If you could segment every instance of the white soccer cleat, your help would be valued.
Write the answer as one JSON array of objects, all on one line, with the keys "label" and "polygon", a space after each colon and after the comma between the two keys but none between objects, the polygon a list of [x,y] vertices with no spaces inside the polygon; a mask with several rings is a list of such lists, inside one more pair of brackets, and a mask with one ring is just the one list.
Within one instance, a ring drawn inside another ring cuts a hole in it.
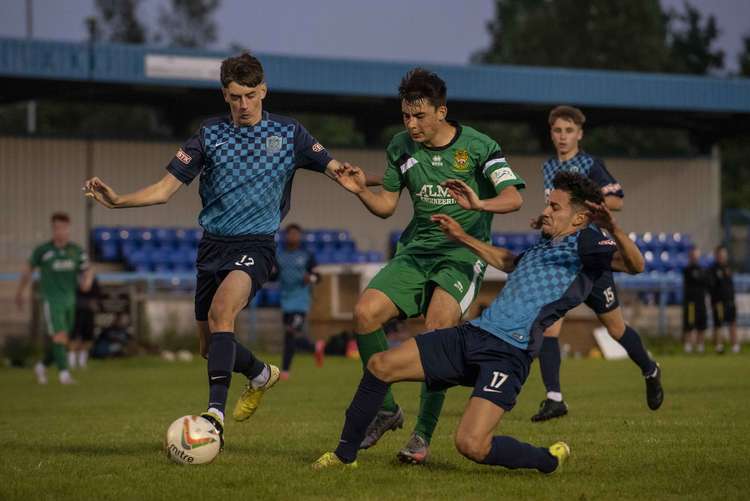
[{"label": "white soccer cleat", "polygon": [[67,385],[77,384],[76,383],[76,382],[72,377],[69,371],[65,370],[60,372],[59,376],[59,380],[60,384]]}]

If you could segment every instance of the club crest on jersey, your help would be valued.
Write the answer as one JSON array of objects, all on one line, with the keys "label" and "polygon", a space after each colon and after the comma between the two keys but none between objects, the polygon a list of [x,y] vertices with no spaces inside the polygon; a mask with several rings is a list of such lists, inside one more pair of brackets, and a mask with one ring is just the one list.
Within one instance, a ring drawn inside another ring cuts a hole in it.
[{"label": "club crest on jersey", "polygon": [[323,145],[319,143],[315,143],[312,147],[313,152],[318,153],[322,152],[324,149]]},{"label": "club crest on jersey", "polygon": [[577,166],[573,165],[568,168],[568,171],[574,173],[578,173],[580,172],[580,168]]},{"label": "club crest on jersey", "polygon": [[266,149],[268,153],[277,153],[281,150],[283,142],[282,137],[278,136],[269,136],[266,141]]},{"label": "club crest on jersey", "polygon": [[453,170],[455,171],[464,172],[469,170],[468,159],[469,161],[469,156],[468,151],[464,149],[460,149],[455,152],[454,157],[454,161]]}]

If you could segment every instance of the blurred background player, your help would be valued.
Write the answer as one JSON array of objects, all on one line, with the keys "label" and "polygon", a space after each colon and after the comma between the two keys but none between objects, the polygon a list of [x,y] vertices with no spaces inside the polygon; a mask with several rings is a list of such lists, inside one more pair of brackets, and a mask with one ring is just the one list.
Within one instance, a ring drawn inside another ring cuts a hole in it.
[{"label": "blurred background player", "polygon": [[95,316],[100,307],[99,299],[100,301],[101,292],[99,286],[98,281],[94,276],[90,289],[85,292],[79,285],[76,296],[75,321],[70,341],[68,355],[68,363],[71,369],[79,368],[84,369],[87,367],[88,357],[93,344],[95,325]]},{"label": "blurred background player", "polygon": [[[553,179],[560,172],[578,173],[588,177],[599,186],[608,209],[614,211],[622,210],[624,193],[621,186],[608,171],[602,161],[580,150],[579,143],[583,137],[584,114],[579,109],[568,106],[559,106],[551,110],[548,118],[551,140],[557,153],[542,165],[546,198],[553,188]],[[612,337],[622,345],[647,379],[658,377],[660,369],[647,353],[637,332],[626,324],[619,304],[612,272],[605,272],[598,280],[585,302],[593,311]],[[569,411],[563,399],[560,383],[560,372],[561,358],[558,338],[562,327],[563,318],[546,330],[539,358],[542,377],[547,393],[537,413],[531,419],[535,422],[563,416]],[[647,399],[648,407],[655,411],[661,405],[661,401]],[[540,227],[540,219],[531,223],[533,227]]]},{"label": "blurred background player", "polygon": [[[487,265],[467,249],[449,240],[429,218],[435,214],[448,214],[457,220],[468,233],[484,241],[489,240],[493,213],[512,213],[521,207],[522,198],[518,190],[524,187],[524,181],[513,172],[496,141],[474,129],[447,119],[446,84],[437,74],[416,67],[404,76],[399,87],[402,117],[405,130],[395,135],[387,148],[387,164],[383,180],[383,190],[376,193],[367,189],[364,173],[357,167],[341,178],[345,187],[354,193],[372,213],[382,218],[390,217],[395,211],[402,189],[408,190],[413,204],[413,218],[400,238],[395,256],[371,281],[355,306],[355,330],[359,352],[364,367],[373,354],[384,351],[389,347],[382,326],[392,318],[424,316],[426,329],[431,330],[455,326],[472,303],[481,285]],[[410,439],[397,455],[402,462],[425,463],[429,453],[429,443],[437,423],[445,397],[445,390],[429,390],[423,384],[417,422]],[[373,421],[361,447],[372,447],[386,431],[402,427],[404,418],[402,410],[388,391],[381,410]],[[466,189],[479,196],[462,196],[460,204],[452,197],[451,190],[457,194]]]},{"label": "blurred background player", "polygon": [[727,249],[721,245],[716,247],[714,254],[714,263],[709,269],[710,292],[713,318],[713,337],[715,349],[718,353],[723,353],[724,347],[721,331],[723,327],[727,327],[729,331],[729,340],[731,344],[731,348],[734,353],[739,353],[740,349],[736,321],[736,315],[735,294],[732,271],[728,263],[728,256]]},{"label": "blurred background player", "polygon": [[59,372],[59,381],[62,385],[75,383],[69,371],[66,350],[74,323],[76,303],[76,291],[79,286],[85,291],[90,289],[93,278],[87,255],[81,247],[70,241],[70,218],[66,213],[56,212],[51,217],[52,239],[36,247],[22,272],[16,294],[16,305],[22,310],[25,302],[24,296],[26,288],[31,281],[32,273],[35,269],[39,270],[39,290],[42,301],[43,312],[49,338],[45,340],[45,354],[43,360],[37,363],[34,369],[39,384],[47,384],[46,368],[54,362]]},{"label": "blurred background player", "polygon": [[[509,274],[507,284],[480,317],[456,327],[429,332],[409,340],[397,347],[372,357],[347,412],[340,442],[335,451],[323,454],[313,465],[314,469],[356,466],[357,444],[364,435],[368,422],[375,414],[391,383],[402,381],[426,381],[430,388],[442,388],[460,385],[474,387],[456,432],[455,445],[461,454],[480,464],[510,468],[532,468],[544,473],[555,472],[570,454],[568,445],[560,441],[549,447],[538,447],[509,436],[493,435],[505,414],[511,411],[527,378],[533,358],[539,350],[545,329],[585,299],[600,274],[607,270],[625,271],[634,274],[644,271],[644,259],[638,248],[617,224],[604,204],[599,187],[583,175],[564,172],[554,178],[554,188],[542,215],[542,237],[536,244],[519,256],[468,235],[456,221],[444,214],[436,214],[431,217],[449,237],[470,249],[485,262]],[[590,224],[592,220],[610,231],[611,238]]]},{"label": "blurred background player", "polygon": [[234,420],[244,421],[254,414],[264,394],[279,378],[279,369],[258,359],[235,339],[235,319],[267,279],[275,263],[275,234],[290,205],[291,185],[296,168],[305,168],[324,173],[335,180],[343,169],[297,120],[263,111],[263,101],[268,92],[260,60],[247,53],[223,60],[220,72],[223,99],[229,106],[230,114],[209,119],[203,122],[194,136],[184,143],[167,166],[167,173],[161,180],[134,193],[119,195],[97,177],[87,180],[84,187],[86,194],[108,208],[139,207],[167,203],[179,188],[199,176],[202,207],[198,220],[204,231],[198,250],[195,313],[198,326],[201,354],[206,357],[209,389],[208,410],[202,415],[213,423],[223,438],[225,405],[233,371],[246,375],[248,383],[233,412]]},{"label": "blurred background player", "polygon": [[[295,345],[305,337],[306,318],[310,308],[311,298],[311,286],[319,281],[320,275],[315,271],[316,263],[313,254],[302,248],[302,228],[296,224],[288,224],[284,232],[283,246],[277,253],[277,261],[278,279],[281,291],[281,306],[284,328],[284,343],[281,373],[280,376],[282,380],[288,379],[292,360],[295,352]],[[320,365],[322,358],[325,341],[319,341],[316,345],[316,359]]]},{"label": "blurred background player", "polygon": [[700,264],[700,250],[696,246],[690,250],[688,264],[683,271],[683,336],[684,351],[691,354],[694,349],[699,353],[703,353],[705,332],[707,328],[707,319],[706,296],[708,292],[709,279],[708,272]]}]

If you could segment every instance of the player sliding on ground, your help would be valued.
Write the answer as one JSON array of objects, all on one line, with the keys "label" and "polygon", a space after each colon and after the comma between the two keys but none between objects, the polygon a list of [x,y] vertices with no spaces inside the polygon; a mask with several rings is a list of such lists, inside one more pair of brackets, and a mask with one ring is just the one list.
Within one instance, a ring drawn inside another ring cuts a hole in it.
[{"label": "player sliding on ground", "polygon": [[[621,186],[608,171],[602,161],[580,150],[579,143],[583,136],[584,115],[579,109],[568,106],[559,106],[551,110],[548,118],[551,139],[557,154],[545,162],[543,166],[545,197],[553,190],[552,181],[558,172],[574,172],[588,177],[598,186],[604,198],[605,204],[610,210],[622,210],[624,193]],[[647,404],[651,410],[659,409],[663,400],[663,392],[661,384],[661,369],[648,355],[637,332],[625,322],[617,297],[617,291],[612,273],[608,271],[600,276],[584,302],[593,311],[612,337],[620,343],[645,377]],[[569,411],[563,399],[560,383],[561,354],[558,340],[563,322],[562,318],[545,331],[539,357],[542,378],[547,392],[546,398],[541,402],[539,410],[530,420],[537,422],[563,416]],[[531,226],[538,229],[541,221],[534,221]]]},{"label": "player sliding on ground", "polygon": [[264,393],[276,383],[279,377],[279,369],[258,359],[235,339],[235,318],[268,278],[275,262],[274,235],[289,207],[292,179],[296,168],[306,168],[324,173],[335,179],[344,169],[296,120],[266,112],[262,105],[267,89],[260,61],[248,53],[222,61],[221,81],[224,100],[229,105],[230,115],[210,119],[202,123],[197,133],[182,146],[167,166],[167,174],[158,182],[131,194],[119,195],[97,177],[87,180],[84,187],[86,194],[108,208],[139,207],[166,203],[183,184],[187,185],[200,174],[200,193],[203,207],[198,219],[205,232],[198,248],[195,311],[199,334],[201,354],[208,359],[209,409],[202,415],[213,423],[223,438],[224,412],[233,371],[248,377],[248,384],[233,412],[234,420],[243,421],[254,415]]},{"label": "player sliding on ground", "polygon": [[[443,214],[435,214],[431,218],[448,237],[469,249],[487,263],[510,274],[505,287],[479,318],[452,328],[437,330],[417,336],[390,350],[372,355],[356,393],[348,409],[339,445],[334,452],[325,453],[312,466],[316,469],[356,465],[358,445],[365,436],[368,425],[378,412],[390,384],[401,381],[425,381],[430,390],[435,391],[457,385],[470,386],[474,388],[455,435],[456,446],[461,454],[478,463],[515,468],[532,468],[548,474],[557,470],[570,454],[568,445],[560,441],[549,447],[537,447],[508,436],[492,436],[504,413],[512,409],[527,377],[532,360],[540,348],[544,330],[586,299],[599,276],[612,270],[638,274],[644,270],[644,259],[637,247],[617,224],[605,204],[600,189],[586,177],[571,173],[559,173],[554,180],[554,187],[541,217],[542,239],[518,257],[506,249],[494,247],[467,234],[455,220]],[[591,223],[608,230],[613,239],[603,235]]]},{"label": "player sliding on ground", "polygon": [[[480,287],[486,267],[485,262],[461,246],[448,240],[429,217],[438,213],[453,216],[470,235],[489,242],[493,213],[509,213],[519,209],[523,201],[518,190],[524,187],[524,181],[513,172],[496,142],[478,131],[446,119],[446,84],[435,74],[418,67],[405,75],[399,87],[403,122],[406,130],[394,136],[387,149],[387,165],[383,180],[383,190],[376,193],[367,189],[363,172],[354,166],[341,180],[342,184],[356,195],[373,214],[386,219],[394,213],[402,190],[407,189],[412,199],[414,215],[400,238],[395,256],[370,282],[355,306],[355,330],[360,355],[364,366],[372,355],[387,349],[383,325],[392,318],[424,315],[427,329],[432,330],[456,325],[473,301]],[[428,390],[423,385],[417,423],[410,439],[398,454],[399,460],[409,463],[424,463],[428,458],[430,441],[445,398],[445,389]],[[389,391],[360,446],[366,448],[373,446],[386,431],[403,427],[404,414]],[[458,195],[465,187],[480,197],[452,196],[452,191]]]}]

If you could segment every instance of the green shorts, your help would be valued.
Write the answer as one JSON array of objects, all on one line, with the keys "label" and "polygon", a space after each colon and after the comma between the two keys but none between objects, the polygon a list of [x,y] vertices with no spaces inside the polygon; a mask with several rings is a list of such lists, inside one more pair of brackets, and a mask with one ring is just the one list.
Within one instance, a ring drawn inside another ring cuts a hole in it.
[{"label": "green shorts", "polygon": [[476,257],[450,256],[440,256],[396,255],[370,282],[368,287],[383,292],[399,309],[404,317],[414,317],[426,313],[435,287],[439,287],[453,296],[460,307],[462,316],[466,312],[478,293],[486,268],[486,263]]},{"label": "green shorts", "polygon": [[75,302],[61,301],[52,301],[45,299],[43,301],[43,312],[48,335],[52,336],[60,332],[72,333],[75,317]]}]

